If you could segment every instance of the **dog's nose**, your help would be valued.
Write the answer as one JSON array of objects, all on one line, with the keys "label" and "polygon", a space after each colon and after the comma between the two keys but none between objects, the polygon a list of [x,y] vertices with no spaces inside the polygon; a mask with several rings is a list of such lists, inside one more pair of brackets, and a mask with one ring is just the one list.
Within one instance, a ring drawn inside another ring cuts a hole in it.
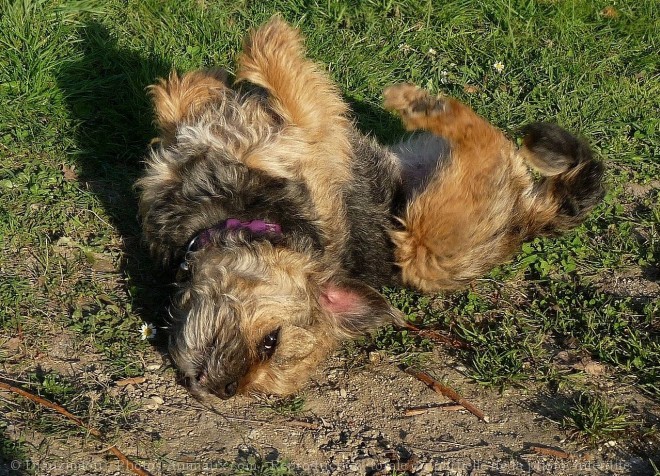
[{"label": "dog's nose", "polygon": [[232,397],[236,394],[238,387],[238,381],[232,381],[226,384],[222,384],[215,386],[211,389],[211,392],[221,399],[228,399]]},{"label": "dog's nose", "polygon": [[238,381],[234,381],[229,383],[225,386],[225,392],[226,398],[228,398],[233,397],[236,393],[238,386]]}]

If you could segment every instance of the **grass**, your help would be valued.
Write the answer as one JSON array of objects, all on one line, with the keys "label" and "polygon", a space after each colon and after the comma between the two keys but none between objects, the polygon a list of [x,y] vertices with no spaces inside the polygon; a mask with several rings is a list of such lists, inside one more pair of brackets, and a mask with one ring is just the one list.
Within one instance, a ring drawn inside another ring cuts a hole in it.
[{"label": "grass", "polygon": [[301,414],[304,412],[305,400],[304,396],[300,394],[282,398],[264,398],[261,402],[262,407],[266,410],[285,416],[296,416]]},{"label": "grass", "polygon": [[29,449],[24,440],[20,438],[16,439],[8,438],[4,436],[6,424],[4,422],[0,422],[0,449],[0,462],[4,461],[9,462],[9,470],[5,473],[9,476],[18,476],[25,473],[20,472],[15,468],[11,468],[11,462],[16,461],[29,461]]},{"label": "grass", "polygon": [[630,427],[633,423],[626,420],[626,416],[621,408],[611,406],[600,397],[586,393],[580,393],[575,398],[563,422],[563,426],[567,428],[574,433],[589,440],[592,443],[599,442],[618,437]]},{"label": "grass", "polygon": [[[145,87],[174,67],[180,70],[219,65],[232,68],[245,31],[278,12],[305,31],[310,56],[324,64],[353,108],[359,127],[390,143],[403,135],[396,119],[380,110],[381,90],[392,82],[408,81],[458,97],[509,133],[534,120],[553,120],[585,136],[606,164],[608,196],[582,227],[562,238],[529,242],[512,263],[495,270],[469,290],[446,296],[424,296],[405,290],[388,290],[386,295],[418,325],[449,330],[469,342],[472,349],[455,353],[474,382],[499,390],[536,381],[559,391],[574,384],[575,371],[558,366],[552,358],[561,349],[586,355],[607,366],[609,374],[657,400],[660,394],[660,307],[657,286],[660,275],[660,117],[657,99],[660,95],[658,3],[651,2],[489,0],[485,2],[408,0],[404,1],[325,2],[301,0],[259,2],[141,1],[0,0],[0,181],[0,357],[9,376],[28,380],[58,401],[81,401],[85,386],[70,386],[62,372],[33,382],[36,351],[47,355],[61,339],[69,343],[71,352],[90,355],[112,380],[137,375],[143,370],[142,357],[153,350],[139,338],[139,326],[146,321],[161,325],[168,289],[140,246],[133,181],[140,174],[143,151],[154,133]],[[432,344],[403,331],[386,329],[361,345],[399,355],[408,364],[424,365]],[[588,438],[593,429],[580,415],[599,420],[596,401],[578,403],[568,421]],[[20,441],[2,440],[2,453],[26,447]],[[106,402],[109,416],[122,414],[112,402]],[[22,360],[12,358],[16,346],[24,351]],[[505,65],[500,74],[492,66],[499,60]]]},{"label": "grass", "polygon": [[231,465],[232,474],[239,476],[294,476],[302,473],[291,466],[285,461],[281,461],[277,460],[273,461],[266,460],[258,455],[249,455],[242,461]]}]

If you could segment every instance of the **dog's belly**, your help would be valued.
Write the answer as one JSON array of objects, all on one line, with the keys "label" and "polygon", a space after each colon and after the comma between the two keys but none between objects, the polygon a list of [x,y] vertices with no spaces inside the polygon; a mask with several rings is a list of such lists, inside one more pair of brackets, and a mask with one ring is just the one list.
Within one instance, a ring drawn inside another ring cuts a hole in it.
[{"label": "dog's belly", "polygon": [[448,141],[443,138],[427,133],[419,133],[400,143],[390,146],[399,161],[400,165],[402,184],[405,196],[409,199],[414,195],[425,188],[433,175],[439,171],[448,160],[450,153],[450,147]]}]

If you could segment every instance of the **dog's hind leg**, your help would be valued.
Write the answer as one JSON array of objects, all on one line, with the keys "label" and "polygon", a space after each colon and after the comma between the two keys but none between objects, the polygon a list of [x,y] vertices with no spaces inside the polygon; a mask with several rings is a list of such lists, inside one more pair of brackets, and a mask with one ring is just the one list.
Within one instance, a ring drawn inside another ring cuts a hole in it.
[{"label": "dog's hind leg", "polygon": [[274,116],[280,117],[280,127],[274,135],[269,148],[251,154],[245,163],[251,168],[260,170],[272,176],[305,183],[311,195],[311,201],[318,215],[317,222],[326,235],[326,252],[337,259],[348,236],[345,204],[343,200],[346,184],[352,180],[353,149],[350,140],[353,126],[348,118],[348,109],[330,78],[315,64],[305,57],[302,40],[298,32],[276,15],[266,24],[250,34],[245,41],[236,76],[237,83],[248,82],[263,88],[268,94],[267,104]]},{"label": "dog's hind leg", "polygon": [[243,47],[243,52],[239,59],[239,68],[236,77],[237,81],[248,81],[264,88],[273,96],[272,106],[275,112],[288,124],[294,125],[305,130],[307,140],[332,143],[337,140],[337,135],[344,140],[349,123],[346,116],[348,107],[342,100],[336,87],[317,65],[306,59],[300,33],[276,15],[270,21],[248,36]]},{"label": "dog's hind leg", "polygon": [[[412,197],[402,218],[403,229],[393,233],[396,257],[404,281],[423,290],[448,290],[460,288],[471,280],[488,272],[491,268],[508,260],[524,241],[540,235],[552,235],[577,225],[602,196],[602,164],[594,161],[586,145],[559,127],[547,124],[535,124],[528,127],[524,148],[520,151],[497,129],[466,106],[451,98],[437,98],[412,85],[396,85],[385,90],[385,107],[399,112],[407,130],[422,129],[449,140],[450,158],[442,163],[423,189]],[[537,184],[525,164],[524,159],[544,176]]]}]

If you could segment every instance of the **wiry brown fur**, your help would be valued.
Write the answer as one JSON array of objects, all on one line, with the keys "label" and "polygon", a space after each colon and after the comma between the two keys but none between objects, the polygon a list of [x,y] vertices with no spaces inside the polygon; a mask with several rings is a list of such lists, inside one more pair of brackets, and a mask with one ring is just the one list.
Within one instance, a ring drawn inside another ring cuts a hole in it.
[{"label": "wiry brown fur", "polygon": [[[238,393],[288,394],[298,389],[323,359],[344,339],[354,338],[389,322],[400,323],[401,316],[375,289],[383,285],[404,284],[430,291],[457,288],[511,257],[523,240],[575,226],[600,197],[600,169],[584,144],[554,125],[529,125],[525,149],[518,151],[500,132],[463,105],[451,99],[436,99],[409,84],[386,90],[386,107],[399,111],[407,128],[428,131],[390,149],[359,133],[348,118],[348,108],[327,76],[305,57],[298,32],[276,17],[247,37],[233,85],[219,70],[195,71],[180,77],[175,73],[150,88],[162,141],[150,153],[145,174],[138,183],[144,235],[154,256],[164,265],[184,263],[174,300],[170,347],[172,357],[194,393],[228,398]],[[216,227],[230,218],[266,221],[280,225],[283,233],[261,233]],[[187,244],[203,230],[214,229],[209,245],[186,252]],[[548,176],[535,184],[523,159]]]},{"label": "wiry brown fur", "polygon": [[174,70],[167,80],[161,80],[149,88],[156,111],[156,122],[161,134],[161,140],[167,145],[173,144],[178,126],[187,120],[192,118],[217,97],[221,90],[226,87],[227,74],[222,70],[193,71],[180,78]]},{"label": "wiry brown fur", "polygon": [[[342,218],[345,212],[342,203],[335,200],[350,176],[351,148],[348,138],[351,125],[347,117],[348,108],[342,100],[336,87],[313,63],[304,60],[304,52],[301,39],[297,31],[289,27],[283,28],[283,22],[276,20],[267,24],[246,39],[243,52],[239,59],[238,82],[246,81],[264,88],[271,94],[270,108],[287,124],[292,126],[284,136],[288,141],[277,145],[290,153],[275,161],[267,156],[258,161],[252,161],[248,165],[285,178],[295,178],[308,184],[312,199],[318,209],[320,224],[323,229],[334,232],[328,238],[329,253],[336,253],[342,248],[346,239],[346,222]],[[315,147],[315,154],[307,156],[294,154],[298,142]]]},{"label": "wiry brown fur", "polygon": [[[164,139],[151,153],[145,175],[138,183],[144,234],[154,256],[165,265],[186,259],[191,272],[180,282],[175,301],[170,349],[172,357],[196,394],[210,393],[226,398],[237,392],[290,393],[301,386],[315,366],[341,341],[398,318],[398,313],[371,287],[352,278],[370,270],[371,285],[380,284],[375,275],[389,261],[387,256],[352,272],[359,255],[346,244],[361,240],[349,226],[348,209],[365,214],[382,209],[369,225],[369,231],[383,229],[374,237],[379,249],[386,249],[390,188],[391,169],[396,167],[393,157],[366,138],[357,135],[346,115],[347,109],[335,87],[315,65],[304,58],[298,33],[276,17],[247,38],[234,85],[217,88],[215,71],[198,71],[157,83],[151,90],[159,128]],[[282,224],[283,236],[256,237],[247,232],[229,232],[217,238],[215,245],[186,255],[185,246],[198,232],[229,218],[264,219]],[[355,150],[365,151],[359,157],[375,164],[366,171],[377,178],[374,185],[353,177],[360,168],[355,159]],[[267,335],[278,330],[280,344],[271,359],[260,356],[259,349]],[[356,210],[363,201],[367,206],[364,212]],[[383,187],[376,195],[370,190]],[[373,154],[384,160],[369,159]]]},{"label": "wiry brown fur", "polygon": [[[451,290],[459,288],[510,258],[524,240],[543,235],[552,235],[576,225],[601,196],[600,180],[603,167],[591,159],[591,154],[584,145],[556,126],[529,125],[524,147],[520,150],[497,129],[464,105],[451,98],[434,97],[413,85],[401,84],[385,90],[385,107],[399,112],[407,130],[424,130],[448,140],[451,148],[451,160],[430,180],[425,189],[410,201],[402,218],[403,230],[391,233],[396,249],[395,254],[404,282],[425,291]],[[578,208],[566,215],[559,212],[567,197],[559,193],[573,177],[585,174],[586,168],[589,180],[584,189],[570,192],[586,194],[588,201],[578,203]],[[541,134],[555,133],[557,140],[544,150],[540,146]],[[537,184],[533,181],[524,159],[546,177]],[[573,142],[571,149],[557,150],[567,140]]]}]

